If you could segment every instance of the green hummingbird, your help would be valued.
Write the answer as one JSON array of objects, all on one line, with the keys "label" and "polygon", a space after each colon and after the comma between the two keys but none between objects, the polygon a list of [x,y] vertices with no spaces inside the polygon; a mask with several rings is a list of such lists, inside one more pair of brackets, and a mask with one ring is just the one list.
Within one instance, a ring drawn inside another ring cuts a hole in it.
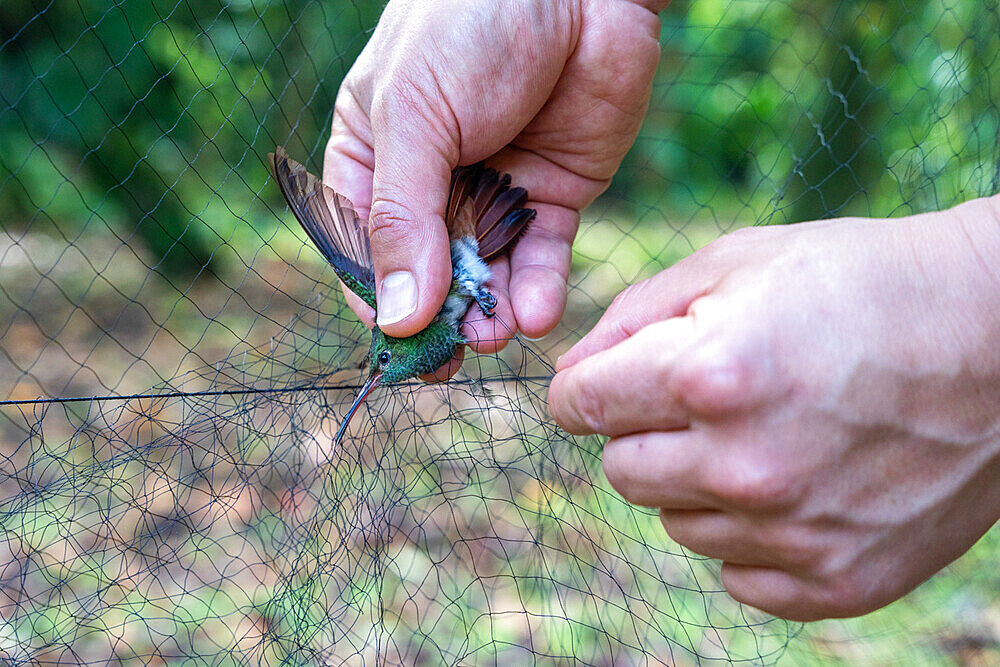
[{"label": "green hummingbird", "polygon": [[[376,386],[398,383],[437,370],[453,357],[457,347],[466,343],[460,332],[460,325],[469,308],[476,303],[487,317],[492,317],[497,301],[485,285],[492,275],[487,263],[510,252],[536,214],[535,209],[523,208],[529,196],[524,188],[511,186],[511,177],[479,164],[457,168],[453,173],[445,219],[449,232],[453,280],[442,308],[427,327],[415,335],[404,338],[390,337],[374,326],[367,360],[371,372],[336,433],[335,443],[339,443],[351,419],[360,405]],[[291,210],[319,251],[327,259],[342,282],[367,304],[377,311],[375,279],[367,222],[356,213],[353,204],[310,173],[280,146],[268,155],[273,174]]]}]

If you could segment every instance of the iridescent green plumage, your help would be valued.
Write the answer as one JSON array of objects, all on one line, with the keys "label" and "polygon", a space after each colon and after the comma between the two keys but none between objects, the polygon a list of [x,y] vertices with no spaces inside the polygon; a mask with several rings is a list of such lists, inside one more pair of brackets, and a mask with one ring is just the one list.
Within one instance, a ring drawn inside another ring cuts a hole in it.
[{"label": "iridescent green plumage", "polygon": [[[443,320],[435,320],[423,330],[412,336],[404,338],[395,338],[387,336],[376,326],[372,332],[372,339],[368,357],[369,367],[373,370],[381,373],[380,384],[391,384],[404,381],[420,375],[432,373],[448,363],[455,354],[456,347],[465,342],[457,327]],[[383,363],[380,359],[385,353],[389,354],[388,363]]]},{"label": "iridescent green plumage", "polygon": [[[462,319],[473,302],[477,302],[488,317],[496,301],[485,286],[489,276],[488,262],[509,252],[535,215],[534,209],[522,208],[528,197],[524,188],[510,188],[510,177],[479,165],[455,169],[445,219],[450,233],[453,270],[452,287],[440,311],[424,330],[407,338],[393,338],[374,327],[368,357],[371,374],[344,420],[336,438],[340,439],[352,415],[370,391],[379,385],[391,384],[436,371],[451,360],[458,346],[465,342],[459,331]],[[325,185],[279,147],[269,157],[273,173],[291,209],[309,236],[346,286],[377,311],[374,271],[366,223],[357,215],[351,202]]]}]

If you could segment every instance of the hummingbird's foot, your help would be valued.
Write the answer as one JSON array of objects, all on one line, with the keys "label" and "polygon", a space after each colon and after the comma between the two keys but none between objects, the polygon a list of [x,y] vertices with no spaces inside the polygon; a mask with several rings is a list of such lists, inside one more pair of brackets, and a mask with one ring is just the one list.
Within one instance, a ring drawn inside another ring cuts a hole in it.
[{"label": "hummingbird's foot", "polygon": [[480,288],[474,295],[475,300],[486,317],[491,319],[494,315],[494,310],[497,304],[497,298],[485,288]]}]

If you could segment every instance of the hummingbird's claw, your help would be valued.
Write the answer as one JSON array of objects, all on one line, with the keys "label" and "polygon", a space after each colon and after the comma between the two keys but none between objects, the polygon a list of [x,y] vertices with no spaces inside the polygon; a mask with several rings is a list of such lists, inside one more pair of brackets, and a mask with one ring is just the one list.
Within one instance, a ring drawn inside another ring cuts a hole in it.
[{"label": "hummingbird's claw", "polygon": [[494,310],[497,304],[497,298],[485,288],[481,288],[475,295],[475,300],[487,318],[492,318],[494,315]]}]

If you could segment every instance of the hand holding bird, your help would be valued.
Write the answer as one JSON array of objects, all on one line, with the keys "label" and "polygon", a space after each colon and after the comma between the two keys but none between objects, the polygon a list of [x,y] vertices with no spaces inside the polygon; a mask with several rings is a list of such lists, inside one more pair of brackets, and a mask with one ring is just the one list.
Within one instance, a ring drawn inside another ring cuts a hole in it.
[{"label": "hand holding bird", "polygon": [[[389,1],[367,46],[348,72],[337,97],[324,164],[324,181],[359,207],[358,212],[369,219],[379,308],[378,324],[389,336],[406,337],[424,328],[436,316],[450,288],[449,241],[445,220],[452,168],[486,159],[532,194],[527,205],[539,214],[510,256],[493,262],[491,290],[498,301],[492,321],[473,309],[462,326],[471,349],[480,353],[494,353],[517,331],[532,339],[545,335],[558,323],[564,307],[571,252],[581,210],[605,189],[634,140],[644,116],[659,55],[657,8],[667,2],[587,0],[445,0],[438,2]],[[361,315],[371,315],[363,303],[349,296],[349,302]],[[441,375],[453,373],[459,365],[453,363]]]},{"label": "hand holding bird", "polygon": [[[377,385],[394,383],[431,373],[449,362],[458,347],[466,342],[459,329],[471,304],[476,303],[486,317],[493,317],[496,299],[486,287],[491,275],[488,263],[508,254],[535,216],[535,210],[523,207],[529,195],[522,187],[511,187],[510,176],[477,164],[456,169],[453,174],[445,221],[449,232],[451,251],[452,283],[444,303],[427,327],[409,336],[398,338],[386,334],[376,325],[373,329],[368,359],[370,375],[343,421],[335,440],[339,442],[351,418],[361,403]],[[290,157],[281,146],[268,156],[274,177],[293,213],[317,248],[330,263],[344,285],[378,313],[378,303],[368,225],[357,213],[349,200],[332,190]]]}]

